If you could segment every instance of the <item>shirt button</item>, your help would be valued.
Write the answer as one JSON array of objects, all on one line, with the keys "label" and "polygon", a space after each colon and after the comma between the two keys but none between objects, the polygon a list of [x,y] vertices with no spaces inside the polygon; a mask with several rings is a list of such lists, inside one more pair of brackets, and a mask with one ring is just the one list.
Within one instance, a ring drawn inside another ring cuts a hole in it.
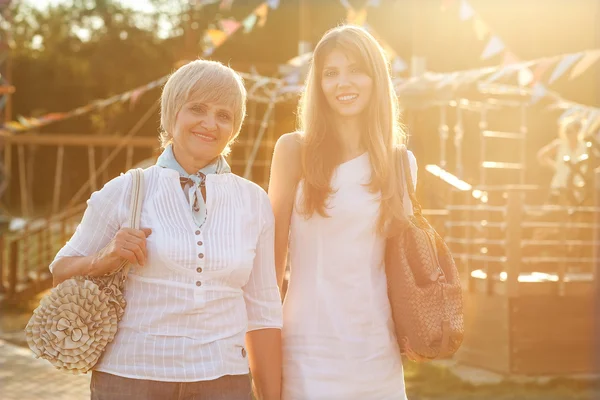
[{"label": "shirt button", "polygon": [[203,253],[199,253],[201,254],[198,254],[198,256],[200,259],[204,258],[204,254]]},{"label": "shirt button", "polygon": [[201,235],[199,234],[201,233],[200,230],[199,230],[195,231],[196,236],[197,235]]},{"label": "shirt button", "polygon": [[196,286],[200,287],[202,285],[201,281],[197,281],[196,284]]},{"label": "shirt button", "polygon": [[245,348],[242,348],[241,350],[241,354],[244,359],[246,356],[246,352]]},{"label": "shirt button", "polygon": [[197,243],[200,247],[201,245],[202,247],[203,243],[202,241],[198,241]]},{"label": "shirt button", "polygon": [[198,273],[201,273],[202,272],[202,268],[198,267],[197,270]]}]

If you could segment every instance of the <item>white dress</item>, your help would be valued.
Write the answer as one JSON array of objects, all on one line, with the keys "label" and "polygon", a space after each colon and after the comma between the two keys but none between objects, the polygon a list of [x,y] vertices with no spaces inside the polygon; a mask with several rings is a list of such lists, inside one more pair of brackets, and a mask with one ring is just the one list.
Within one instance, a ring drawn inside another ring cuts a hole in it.
[{"label": "white dress", "polygon": [[[290,243],[291,273],[289,286],[284,305],[283,344],[283,400],[402,400],[406,398],[401,357],[393,329],[384,268],[385,239],[376,233],[376,228],[379,210],[379,193],[371,193],[364,184],[369,182],[371,171],[368,153],[339,165],[332,179],[332,187],[335,191],[328,203],[328,219],[315,214],[308,220],[297,212],[298,201],[302,198],[302,183],[298,188],[294,210],[292,214]],[[410,152],[411,175],[416,178],[416,161]]]}]

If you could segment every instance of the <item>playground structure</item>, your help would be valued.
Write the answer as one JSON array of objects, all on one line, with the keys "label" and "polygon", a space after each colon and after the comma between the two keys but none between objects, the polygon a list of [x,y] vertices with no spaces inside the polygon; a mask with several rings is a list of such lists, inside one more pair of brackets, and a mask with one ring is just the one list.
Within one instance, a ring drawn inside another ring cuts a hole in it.
[{"label": "playground structure", "polygon": [[[461,270],[464,286],[466,334],[464,343],[456,358],[459,362],[508,375],[565,375],[592,372],[593,300],[596,282],[598,216],[600,212],[591,167],[587,181],[586,202],[561,206],[542,206],[529,195],[538,189],[527,182],[528,165],[526,143],[530,137],[528,116],[533,108],[533,91],[522,86],[496,85],[495,80],[512,72],[503,66],[440,74],[427,73],[407,79],[395,77],[394,83],[405,110],[411,110],[415,93],[427,93],[426,108],[439,110],[439,162],[421,167],[421,174],[447,193],[443,208],[425,210],[425,214],[444,235]],[[104,173],[125,152],[122,172],[149,159],[159,146],[157,137],[139,136],[140,128],[148,118],[158,112],[154,104],[125,136],[55,135],[2,130],[0,134],[4,143],[3,164],[5,175],[18,180],[20,211],[25,218],[33,215],[31,195],[35,174],[30,173],[31,146],[46,146],[56,151],[56,158],[51,207],[47,218],[30,220],[20,232],[0,236],[0,290],[6,302],[17,304],[52,286],[48,267],[57,251],[74,232],[90,193],[100,188],[110,177]],[[277,115],[290,115],[301,88],[291,80],[243,73],[249,94],[248,119],[229,159],[233,171],[267,188],[272,150],[279,135],[294,128],[291,123],[280,129]],[[63,167],[66,148],[87,153],[88,179],[71,199],[66,199],[60,188],[71,172]],[[476,134],[469,139],[469,149],[478,148],[476,175],[465,162],[466,119],[478,119]],[[600,115],[590,108],[567,101],[564,110],[585,107],[578,115],[592,132],[600,123]],[[589,164],[595,167],[593,153],[596,145],[591,140]],[[99,149],[111,150],[98,166]],[[521,63],[524,67],[537,65],[540,60]],[[466,86],[475,96],[464,95]]]}]

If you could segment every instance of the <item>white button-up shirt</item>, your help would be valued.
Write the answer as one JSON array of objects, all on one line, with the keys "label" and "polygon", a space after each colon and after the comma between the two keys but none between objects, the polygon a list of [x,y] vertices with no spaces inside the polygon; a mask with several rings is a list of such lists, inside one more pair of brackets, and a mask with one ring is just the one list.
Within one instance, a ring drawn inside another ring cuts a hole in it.
[{"label": "white button-up shirt", "polygon": [[[249,373],[244,342],[246,332],[266,328],[282,328],[281,302],[276,280],[274,262],[274,218],[266,192],[256,184],[230,173],[206,176],[207,219],[201,230],[195,225],[176,171],[153,166],[144,171],[146,186],[140,226],[153,229],[147,240],[148,259],[144,267],[132,267],[125,287],[126,309],[114,341],[110,344],[95,369],[124,377],[164,381],[185,382],[215,379],[223,375]],[[92,255],[107,245],[119,229],[128,226],[129,207],[132,179],[129,174],[124,174],[107,183],[102,189],[91,196],[84,216],[74,235],[55,257]]]}]

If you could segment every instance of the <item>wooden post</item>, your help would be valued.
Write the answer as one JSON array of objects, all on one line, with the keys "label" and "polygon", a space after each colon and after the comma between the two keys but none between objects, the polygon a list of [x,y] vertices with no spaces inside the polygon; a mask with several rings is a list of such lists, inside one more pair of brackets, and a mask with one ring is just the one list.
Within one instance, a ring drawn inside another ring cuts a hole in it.
[{"label": "wooden post", "polygon": [[27,183],[27,179],[25,163],[25,158],[23,145],[18,145],[17,149],[18,151],[19,176],[20,192],[21,211],[24,218],[29,216],[28,204]]},{"label": "wooden post", "polygon": [[60,198],[60,194],[62,179],[62,174],[64,154],[64,146],[60,145],[57,149],[57,157],[55,173],[55,177],[53,197],[52,208],[52,213],[53,215],[57,213],[59,208]]},{"label": "wooden post", "polygon": [[5,293],[6,291],[5,283],[4,270],[5,262],[4,258],[5,254],[5,247],[4,249],[5,244],[4,235],[0,233],[0,293]]},{"label": "wooden post", "polygon": [[10,245],[9,255],[8,272],[8,286],[7,295],[9,299],[13,299],[16,294],[17,283],[18,261],[18,251],[19,253],[18,241],[13,240]]},{"label": "wooden post", "polygon": [[90,145],[89,147],[88,145],[88,161],[89,173],[90,185],[91,185],[90,189],[93,193],[94,192],[96,191],[98,186],[97,183],[95,163],[95,151],[94,147]]},{"label": "wooden post", "polygon": [[125,171],[129,171],[132,167],[133,163],[133,158],[134,148],[130,145],[128,145],[126,149],[126,162]]},{"label": "wooden post", "polygon": [[4,144],[4,172],[6,179],[7,177],[6,187],[4,191],[5,196],[8,204],[9,192],[10,194],[11,181],[10,176],[11,178],[12,161],[11,157],[12,143],[5,139]]},{"label": "wooden post", "polygon": [[508,193],[507,212],[507,216],[506,220],[507,224],[506,237],[507,257],[506,274],[507,272],[506,285],[506,292],[508,297],[518,297],[518,279],[520,271],[521,257],[521,240],[522,236],[521,225],[523,201],[521,192],[517,190],[510,190]]}]

